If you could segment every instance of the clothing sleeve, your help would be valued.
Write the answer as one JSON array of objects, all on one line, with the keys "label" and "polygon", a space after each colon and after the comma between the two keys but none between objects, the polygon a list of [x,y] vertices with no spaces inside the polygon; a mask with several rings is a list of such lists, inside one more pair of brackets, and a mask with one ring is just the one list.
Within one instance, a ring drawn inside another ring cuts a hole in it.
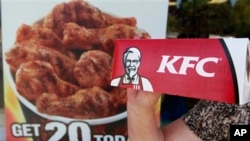
[{"label": "clothing sleeve", "polygon": [[230,124],[243,124],[245,125],[250,123],[250,103],[245,104],[240,106],[238,105],[229,104],[216,102],[212,101],[201,100],[187,113],[183,116],[183,120],[192,131],[200,138],[204,141],[220,141],[229,140],[229,139],[230,133],[229,135]]}]

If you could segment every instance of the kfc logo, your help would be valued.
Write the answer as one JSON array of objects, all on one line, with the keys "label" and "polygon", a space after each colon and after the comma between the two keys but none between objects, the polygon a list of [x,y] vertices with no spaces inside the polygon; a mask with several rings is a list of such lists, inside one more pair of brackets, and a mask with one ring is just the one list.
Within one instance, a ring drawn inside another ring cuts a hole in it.
[{"label": "kfc logo", "polygon": [[[197,74],[203,77],[214,77],[215,73],[216,72],[207,72],[204,68],[204,66],[208,63],[212,63],[217,64],[219,60],[219,58],[213,57],[209,57],[201,59],[199,58],[201,57],[185,56],[174,56],[172,57],[168,55],[163,55],[162,58],[162,60],[158,69],[157,72],[161,73],[165,73],[166,68],[170,73],[175,74],[187,75],[187,70],[188,68],[196,70]],[[177,68],[173,65],[178,61],[179,61],[182,60],[182,62],[180,68]]]},{"label": "kfc logo", "polygon": [[139,72],[138,73],[141,64],[141,60],[142,58],[141,53],[139,49],[135,47],[129,47],[131,48],[127,48],[123,54],[123,64],[125,72],[126,73],[122,76],[116,78],[111,81],[111,85],[114,86],[123,86],[130,87],[134,89],[150,91],[153,91],[153,88],[150,81],[145,77],[140,75]]}]

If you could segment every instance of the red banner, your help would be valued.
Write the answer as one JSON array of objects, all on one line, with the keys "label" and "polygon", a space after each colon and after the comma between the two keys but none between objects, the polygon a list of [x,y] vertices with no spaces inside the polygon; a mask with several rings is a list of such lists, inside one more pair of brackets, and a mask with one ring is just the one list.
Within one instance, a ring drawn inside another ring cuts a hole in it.
[{"label": "red banner", "polygon": [[[246,69],[247,47],[248,39],[169,39],[158,39],[152,40],[117,40],[115,50],[113,66],[112,81],[110,85],[158,92],[169,94],[195,98],[213,100],[234,103],[239,103],[240,95],[243,84],[241,81],[244,81],[242,74],[244,75]],[[234,53],[236,55],[237,60],[233,60]],[[237,67],[240,62],[241,66]],[[240,51],[235,52],[235,49]],[[237,74],[239,71],[240,75]]]}]

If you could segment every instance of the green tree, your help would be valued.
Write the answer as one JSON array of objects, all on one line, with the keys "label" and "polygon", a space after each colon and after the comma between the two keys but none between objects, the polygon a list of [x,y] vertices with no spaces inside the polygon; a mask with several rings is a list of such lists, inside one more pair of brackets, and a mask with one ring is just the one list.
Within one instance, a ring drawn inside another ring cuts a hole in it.
[{"label": "green tree", "polygon": [[250,15],[249,17],[250,9],[250,0],[239,0],[233,8],[229,1],[224,3],[218,4],[208,4],[208,0],[185,0],[181,5],[179,9],[175,7],[170,7],[169,10],[168,31],[180,32],[179,37],[207,37],[211,34],[217,34],[223,36],[247,37],[250,37]]},{"label": "green tree", "polygon": [[248,0],[238,0],[238,1],[235,6],[232,10],[233,11],[234,23],[233,27],[234,29],[232,34],[237,37],[250,37],[250,14],[249,16],[250,10],[250,1]]}]

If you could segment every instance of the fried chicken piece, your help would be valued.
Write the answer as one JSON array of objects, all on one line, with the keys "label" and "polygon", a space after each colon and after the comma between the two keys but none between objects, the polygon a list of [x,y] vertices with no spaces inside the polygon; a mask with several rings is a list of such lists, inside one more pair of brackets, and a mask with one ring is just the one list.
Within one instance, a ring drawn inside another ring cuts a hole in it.
[{"label": "fried chicken piece", "polygon": [[42,26],[38,24],[35,24],[31,26],[26,24],[22,24],[18,29],[16,35],[16,43],[23,43],[24,45],[31,40],[35,42],[37,42],[42,45],[45,46],[49,47],[53,47],[54,49],[59,50],[63,49],[63,47],[62,40],[50,29]]},{"label": "fried chicken piece", "polygon": [[37,45],[33,46],[22,46],[18,44],[15,44],[13,48],[9,51],[5,53],[5,57],[6,61],[9,65],[12,71],[14,72],[18,69],[21,64],[29,61],[38,60],[48,62],[52,65],[54,70],[58,76],[62,79],[73,83],[76,84],[74,77],[72,77],[73,71],[74,66],[76,62],[77,61],[53,49],[46,47]]},{"label": "fried chicken piece", "polygon": [[112,87],[112,88],[109,92],[112,96],[114,99],[114,104],[117,108],[117,110],[118,108],[120,112],[121,110],[121,112],[126,110],[127,96],[127,89],[125,88],[116,87]]},{"label": "fried chicken piece", "polygon": [[117,24],[109,26],[105,28],[91,29],[87,29],[78,25],[74,23],[67,23],[64,31],[63,42],[66,48],[71,49],[82,49],[86,50],[97,49],[103,50],[111,55],[113,54],[114,46],[114,41],[117,39],[141,39],[150,38],[149,34],[143,30],[136,27],[134,27],[122,24]]},{"label": "fried chicken piece", "polygon": [[116,17],[101,11],[99,8],[95,7],[86,1],[84,0],[72,0],[67,3],[61,3],[55,6],[49,14],[45,17],[43,25],[51,29],[58,35],[62,38],[62,32],[64,28],[65,23],[72,22],[76,23],[87,28],[95,28],[106,27],[113,24],[117,24],[120,23],[129,25],[134,26],[136,25],[136,19],[133,17],[125,17],[119,18],[121,17]]},{"label": "fried chicken piece", "polygon": [[113,100],[110,94],[102,89],[98,87],[92,87],[94,88],[83,89],[78,91],[73,95],[64,98],[54,94],[45,93],[43,94],[37,99],[36,104],[37,108],[39,112],[44,113],[51,115],[63,116],[66,117],[82,119],[87,119],[100,118],[110,116],[116,113],[116,112],[113,105]]},{"label": "fried chicken piece", "polygon": [[54,71],[52,66],[49,63],[41,61],[29,61],[29,62],[21,64],[19,69],[17,70],[15,80],[17,89],[19,93],[27,99],[33,102],[35,102],[40,95],[44,93],[52,93],[57,95],[60,97],[65,97],[73,94],[81,88],[68,82],[62,80],[58,77]]},{"label": "fried chicken piece", "polygon": [[47,28],[44,27],[38,24],[35,24],[32,26],[26,24],[22,24],[18,29],[16,35],[16,43],[21,44],[24,46],[29,46],[40,45],[55,49],[56,50],[66,55],[75,59],[76,59],[76,55],[74,55],[74,53],[70,51],[65,49],[62,42],[62,38],[61,40],[51,29]]},{"label": "fried chicken piece", "polygon": [[73,71],[75,79],[77,80],[79,85],[85,88],[94,86],[98,86],[105,89],[105,88],[109,87],[111,79],[112,63],[112,57],[108,54],[102,51],[98,50],[89,50],[91,51],[84,52],[76,63]]}]

